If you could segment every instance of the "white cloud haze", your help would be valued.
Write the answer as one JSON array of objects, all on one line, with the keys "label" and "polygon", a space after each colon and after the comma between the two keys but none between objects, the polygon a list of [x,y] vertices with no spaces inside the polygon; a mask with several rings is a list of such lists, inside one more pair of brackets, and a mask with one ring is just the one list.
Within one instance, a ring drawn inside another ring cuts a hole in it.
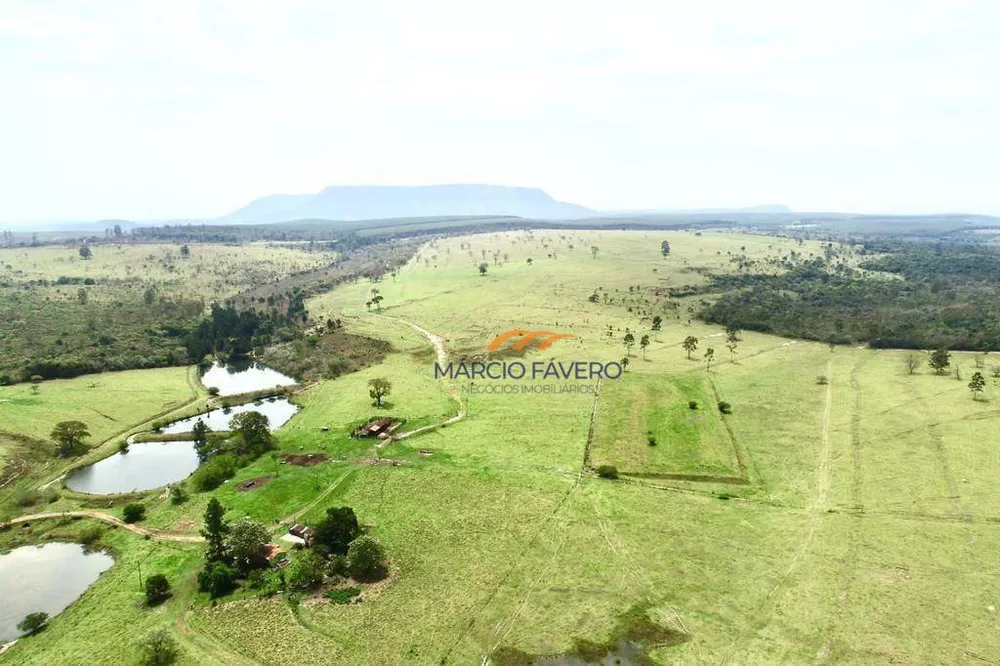
[{"label": "white cloud haze", "polygon": [[542,187],[556,198],[601,209],[711,207],[783,203],[799,210],[928,212],[950,210],[1000,213],[1000,40],[1000,3],[917,0],[627,2],[464,1],[268,2],[65,2],[0,0],[0,220],[203,217],[224,214],[264,194],[311,192],[333,184],[421,184],[471,182]]}]

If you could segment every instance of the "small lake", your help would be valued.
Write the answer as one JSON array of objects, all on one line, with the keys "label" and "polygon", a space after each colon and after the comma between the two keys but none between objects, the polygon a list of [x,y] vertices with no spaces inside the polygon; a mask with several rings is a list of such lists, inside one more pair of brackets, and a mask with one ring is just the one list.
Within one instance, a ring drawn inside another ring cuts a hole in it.
[{"label": "small lake", "polygon": [[70,605],[104,572],[114,564],[114,559],[106,553],[86,550],[82,545],[73,543],[50,543],[40,546],[25,546],[0,555],[0,644],[19,637],[21,633],[15,626],[31,612],[46,612],[53,617]]},{"label": "small lake", "polygon": [[197,469],[199,462],[193,442],[186,441],[132,443],[127,453],[117,453],[98,462],[75,470],[64,482],[71,491],[93,494],[112,494],[153,489],[185,479]]},{"label": "small lake", "polygon": [[257,404],[253,403],[231,407],[227,410],[219,408],[197,416],[174,422],[164,427],[161,432],[168,434],[173,434],[190,432],[198,420],[203,420],[212,431],[229,431],[231,419],[238,414],[250,411],[257,411],[268,417],[270,429],[273,431],[287,423],[298,410],[297,406],[293,404],[286,398],[282,398],[266,399]]},{"label": "small lake", "polygon": [[296,380],[277,371],[262,365],[254,361],[247,360],[221,364],[217,362],[202,375],[201,381],[208,388],[214,387],[218,389],[221,396],[225,396],[251,392],[266,389],[297,384]]}]

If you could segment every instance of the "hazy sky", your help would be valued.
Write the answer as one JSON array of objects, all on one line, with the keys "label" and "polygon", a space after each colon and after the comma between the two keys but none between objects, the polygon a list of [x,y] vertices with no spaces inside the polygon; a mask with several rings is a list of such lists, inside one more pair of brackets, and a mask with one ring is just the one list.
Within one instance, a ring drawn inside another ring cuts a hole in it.
[{"label": "hazy sky", "polygon": [[0,220],[196,218],[224,214],[263,194],[311,192],[333,184],[420,184],[474,182],[541,187],[557,198],[601,209],[709,207],[783,203],[799,210],[1000,212],[1000,1],[937,2],[921,0],[781,1],[480,0],[197,2],[0,0]]}]

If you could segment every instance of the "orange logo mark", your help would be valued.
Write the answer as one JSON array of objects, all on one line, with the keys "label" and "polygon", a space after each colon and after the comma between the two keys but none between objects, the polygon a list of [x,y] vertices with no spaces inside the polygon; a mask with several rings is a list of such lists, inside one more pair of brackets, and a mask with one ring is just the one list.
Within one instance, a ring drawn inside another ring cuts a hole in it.
[{"label": "orange logo mark", "polygon": [[521,339],[512,346],[515,351],[521,351],[539,339],[537,347],[540,350],[546,349],[559,339],[575,337],[571,334],[560,333],[549,331],[529,331],[522,329],[517,329],[504,332],[495,337],[487,346],[487,350],[492,352],[498,349],[509,339],[520,337]]}]

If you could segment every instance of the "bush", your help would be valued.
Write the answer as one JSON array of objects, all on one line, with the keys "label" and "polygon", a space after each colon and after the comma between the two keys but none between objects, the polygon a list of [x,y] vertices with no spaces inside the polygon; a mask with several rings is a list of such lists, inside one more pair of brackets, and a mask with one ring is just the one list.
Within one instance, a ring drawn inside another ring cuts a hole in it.
[{"label": "bush", "polygon": [[123,454],[127,454],[129,451],[129,445],[127,440],[126,440],[119,443],[118,448],[119,453]]},{"label": "bush", "polygon": [[732,408],[730,404],[726,401],[720,401],[718,404],[718,408],[721,413],[727,415],[732,413]]},{"label": "bush", "polygon": [[147,606],[154,606],[159,604],[169,598],[171,592],[171,588],[168,580],[164,574],[155,574],[147,578],[145,586],[145,597]]},{"label": "bush", "polygon": [[236,580],[235,572],[227,565],[221,562],[216,561],[208,564],[198,575],[199,591],[208,593],[212,599],[224,596],[234,589]]},{"label": "bush", "polygon": [[337,604],[348,604],[362,592],[361,588],[352,586],[352,587],[332,589],[325,593],[324,597]]},{"label": "bush", "polygon": [[152,632],[144,637],[138,644],[140,656],[139,663],[143,666],[167,666],[174,663],[179,655],[179,650],[175,639],[164,628]]},{"label": "bush", "polygon": [[22,489],[15,494],[15,504],[20,507],[30,507],[39,501],[40,495],[35,489]]},{"label": "bush", "polygon": [[79,542],[86,546],[92,546],[104,535],[104,529],[99,525],[90,525],[79,532]]},{"label": "bush", "polygon": [[599,477],[607,479],[618,479],[618,471],[616,467],[611,465],[599,465],[596,470]]},{"label": "bush", "polygon": [[26,634],[31,635],[36,633],[42,629],[46,624],[49,618],[48,612],[33,612],[24,617],[17,625],[17,629]]},{"label": "bush", "polygon": [[386,570],[386,556],[385,551],[379,540],[375,536],[366,535],[358,538],[352,542],[348,550],[347,561],[349,571],[352,577],[357,580],[376,580],[384,577]]},{"label": "bush", "polygon": [[653,436],[648,436],[647,441],[648,445],[651,446],[655,446],[657,445],[657,441],[655,437]]},{"label": "bush", "polygon": [[693,410],[697,410],[698,408],[698,402],[695,400],[689,400],[688,403],[689,409]]},{"label": "bush", "polygon": [[221,390],[217,387],[208,387],[208,394],[213,397],[215,397],[219,395],[220,391]]},{"label": "bush", "polygon": [[180,505],[187,501],[189,496],[183,485],[176,485],[170,488],[170,500],[173,505]]},{"label": "bush", "polygon": [[298,554],[289,568],[287,579],[288,584],[291,588],[306,590],[311,589],[322,583],[324,576],[324,559],[311,550],[304,550]]},{"label": "bush", "polygon": [[201,492],[211,491],[217,488],[226,480],[230,478],[235,474],[237,467],[235,457],[229,454],[215,456],[200,466],[192,476],[192,483],[197,490]]},{"label": "bush", "polygon": [[816,383],[819,385],[824,385],[828,384],[828,378],[824,375],[818,375],[816,378]]},{"label": "bush", "polygon": [[126,505],[123,509],[123,520],[127,523],[135,523],[145,518],[145,505],[138,503],[132,503]]}]

